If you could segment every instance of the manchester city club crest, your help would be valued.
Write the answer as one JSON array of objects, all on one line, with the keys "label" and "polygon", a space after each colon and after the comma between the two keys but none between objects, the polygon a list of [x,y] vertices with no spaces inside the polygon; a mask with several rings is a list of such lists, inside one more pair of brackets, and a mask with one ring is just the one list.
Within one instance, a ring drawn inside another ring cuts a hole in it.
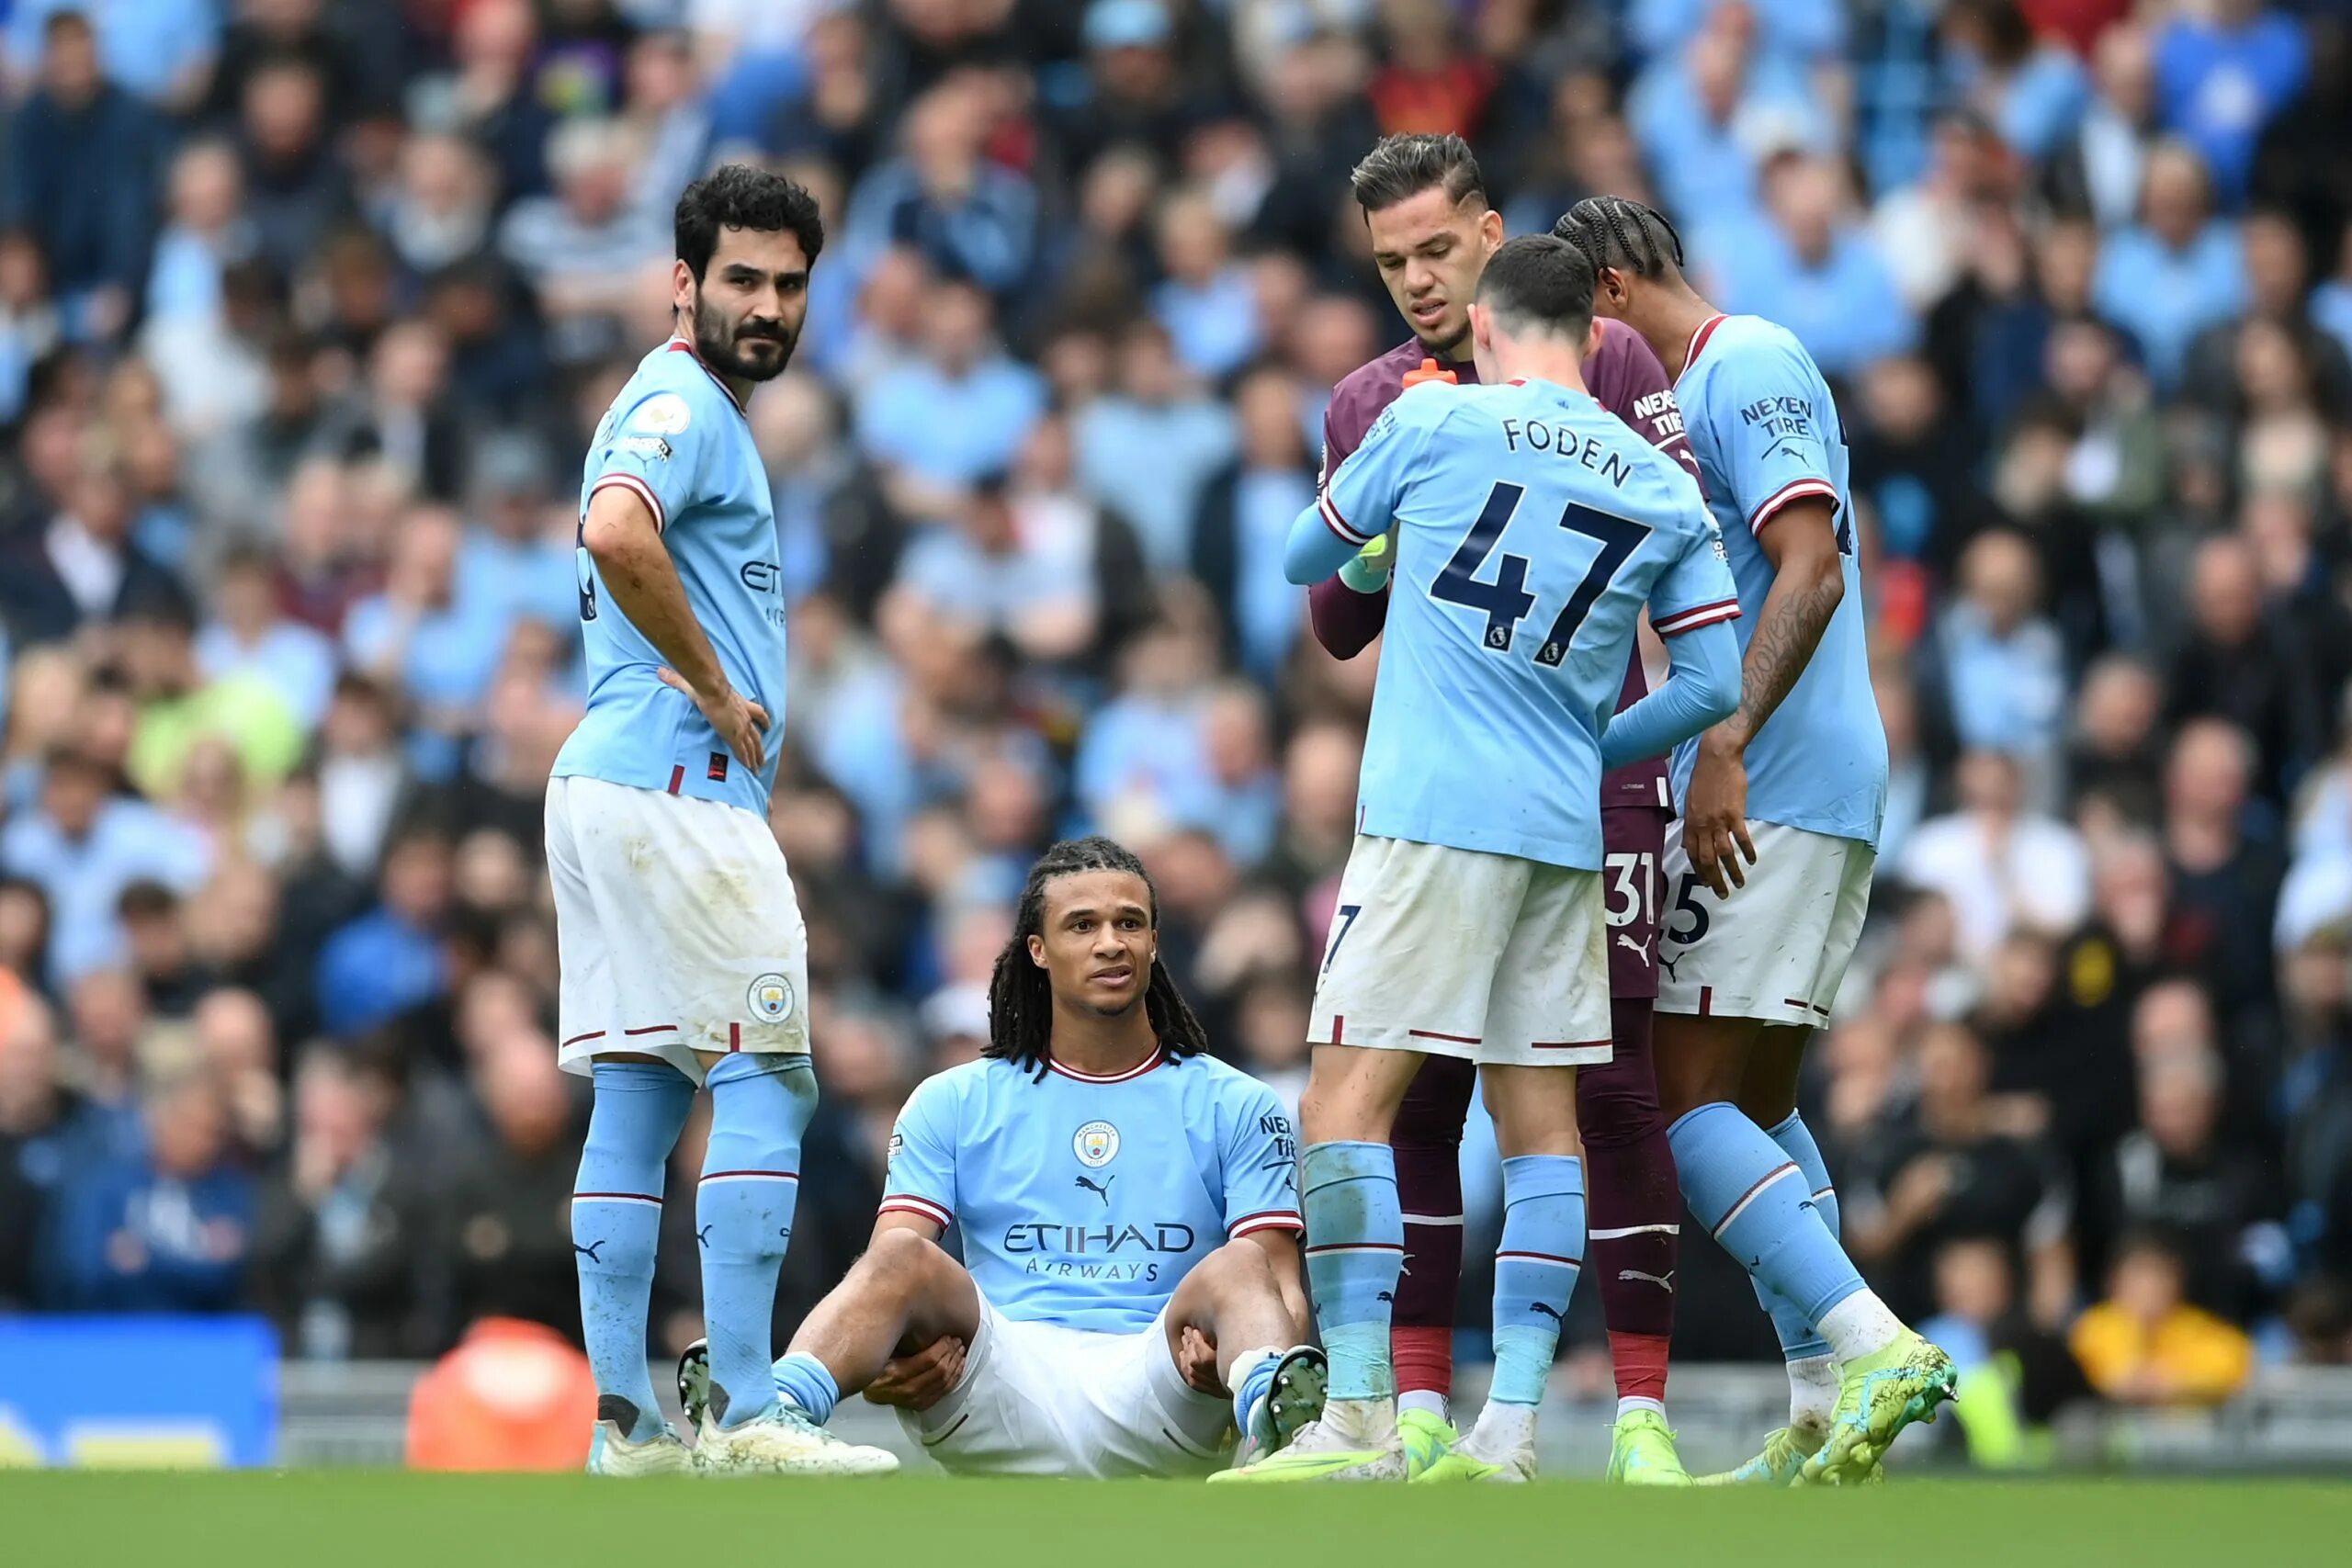
[{"label": "manchester city club crest", "polygon": [[747,994],[748,1006],[753,1017],[771,1023],[780,1022],[790,1015],[795,993],[789,982],[782,974],[769,973],[759,976],[752,982]]},{"label": "manchester city club crest", "polygon": [[1100,1169],[1114,1158],[1120,1147],[1120,1135],[1115,1126],[1106,1121],[1094,1121],[1082,1125],[1074,1135],[1073,1149],[1077,1158],[1089,1168]]}]

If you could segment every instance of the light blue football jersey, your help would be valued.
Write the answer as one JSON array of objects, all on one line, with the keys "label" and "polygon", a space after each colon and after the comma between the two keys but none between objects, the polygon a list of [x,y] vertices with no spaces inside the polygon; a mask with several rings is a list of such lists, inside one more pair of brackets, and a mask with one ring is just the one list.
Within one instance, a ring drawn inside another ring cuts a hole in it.
[{"label": "light blue football jersey", "polygon": [[[1806,669],[1746,750],[1748,818],[1877,845],[1889,779],[1886,744],[1869,671],[1862,587],[1853,543],[1846,443],[1838,412],[1815,362],[1788,330],[1756,316],[1714,317],[1694,334],[1692,352],[1675,389],[1708,502],[1718,520],[1745,615],[1736,628],[1744,655],[1775,573],[1757,538],[1779,508],[1795,499],[1818,496],[1834,502],[1846,591]],[[1677,749],[1671,770],[1676,798],[1684,798],[1698,749],[1693,740]]]},{"label": "light blue football jersey", "polygon": [[1331,478],[1316,509],[1337,553],[1396,525],[1396,552],[1383,650],[1360,777],[1358,827],[1361,833],[1502,854],[1581,870],[1601,868],[1600,739],[1617,705],[1643,605],[1662,635],[1674,635],[1739,614],[1716,528],[1686,467],[1650,446],[1589,395],[1553,383],[1515,381],[1488,386],[1419,385],[1396,399]]},{"label": "light blue football jersey", "polygon": [[1043,1074],[1000,1059],[964,1064],[923,1081],[910,1099],[891,1136],[884,1212],[911,1212],[959,1231],[965,1263],[985,1299],[1005,1317],[1099,1332],[1134,1333],[1151,1325],[1189,1269],[1231,1237],[1267,1228],[1303,1230],[1295,1183],[1296,1145],[1288,1114],[1265,1085],[1213,1058],[1202,1055],[1155,1062],[1116,1077],[1087,1077],[1054,1065]]},{"label": "light blue football jersey", "polygon": [[628,488],[652,509],[692,609],[734,688],[768,713],[764,767],[756,774],[744,768],[687,696],[657,679],[663,657],[607,595],[594,562],[583,547],[577,550],[579,607],[586,649],[587,710],[554,763],[554,776],[581,776],[730,804],[764,815],[778,763],[785,715],[786,641],[779,545],[767,476],[741,404],[684,340],[674,338],[645,357],[597,426],[583,468],[579,512],[583,524],[591,496],[607,485]]}]

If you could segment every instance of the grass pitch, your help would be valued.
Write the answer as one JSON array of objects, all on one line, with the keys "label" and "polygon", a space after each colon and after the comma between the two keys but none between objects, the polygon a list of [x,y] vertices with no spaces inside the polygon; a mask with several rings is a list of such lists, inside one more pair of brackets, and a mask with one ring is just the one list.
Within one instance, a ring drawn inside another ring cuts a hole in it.
[{"label": "grass pitch", "polygon": [[2352,1482],[1902,1482],[1863,1492],[1650,1494],[1568,1482],[1524,1488],[1205,1488],[1191,1482],[1095,1483],[899,1478],[864,1482],[592,1482],[582,1477],[429,1477],[391,1472],[182,1473],[0,1472],[0,1562],[147,1568],[196,1564],[428,1568],[710,1561],[1030,1568],[1082,1561],[1119,1568],[1215,1568],[1227,1562],[1497,1568],[1586,1562],[1737,1568],[1801,1562],[2017,1568],[2043,1563],[2233,1568],[2346,1562],[2352,1538]]}]

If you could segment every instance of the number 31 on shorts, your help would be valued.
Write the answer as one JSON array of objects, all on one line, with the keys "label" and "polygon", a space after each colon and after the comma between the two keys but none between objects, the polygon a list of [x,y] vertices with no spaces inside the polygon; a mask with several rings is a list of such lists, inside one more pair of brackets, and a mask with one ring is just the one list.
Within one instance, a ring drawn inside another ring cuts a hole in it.
[{"label": "number 31 on shorts", "polygon": [[1654,924],[1657,919],[1657,882],[1655,855],[1651,852],[1610,853],[1605,856],[1605,869],[1610,879],[1606,890],[1606,919],[1611,927],[1629,925],[1638,920]]}]

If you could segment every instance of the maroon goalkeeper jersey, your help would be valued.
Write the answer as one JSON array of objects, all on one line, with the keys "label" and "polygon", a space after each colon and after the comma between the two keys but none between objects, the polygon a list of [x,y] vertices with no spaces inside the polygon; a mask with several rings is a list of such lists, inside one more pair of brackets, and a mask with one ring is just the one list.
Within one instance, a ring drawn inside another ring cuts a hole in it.
[{"label": "maroon goalkeeper jersey", "polygon": [[[1639,999],[1657,996],[1656,924],[1665,892],[1659,869],[1671,802],[1663,758],[1628,764],[1603,776],[1600,803],[1606,867],[1603,890],[1610,926],[1608,956],[1611,998]],[[1602,321],[1600,344],[1582,368],[1595,399],[1645,439],[1698,472],[1683,432],[1682,416],[1661,363],[1641,337],[1621,323]],[[1410,340],[1354,371],[1335,388],[1325,419],[1324,479],[1357,447],[1377,416],[1402,391],[1404,376],[1419,368],[1428,354],[1419,340]],[[1385,622],[1388,592],[1358,593],[1334,577],[1310,589],[1312,624],[1319,642],[1338,658],[1351,658],[1377,637]],[[1638,646],[1631,656],[1619,703],[1620,710],[1647,693]],[[1449,367],[1463,382],[1476,381],[1476,367],[1467,362]]]}]

